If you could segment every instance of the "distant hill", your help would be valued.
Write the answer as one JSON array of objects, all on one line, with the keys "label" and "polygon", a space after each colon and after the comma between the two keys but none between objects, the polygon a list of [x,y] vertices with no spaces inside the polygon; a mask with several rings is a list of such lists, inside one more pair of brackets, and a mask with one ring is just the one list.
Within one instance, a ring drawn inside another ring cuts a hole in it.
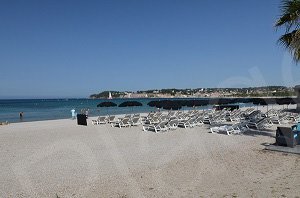
[{"label": "distant hill", "polygon": [[126,98],[135,97],[151,97],[209,97],[276,97],[295,96],[294,87],[276,86],[264,86],[262,87],[235,88],[211,88],[179,89],[174,88],[166,89],[160,89],[146,90],[142,91],[142,90],[135,92],[128,91],[124,92],[117,91],[104,91],[100,93],[90,95],[90,98],[94,99],[101,98],[99,99],[108,98],[110,92],[111,92],[113,98],[121,98],[128,97]]},{"label": "distant hill", "polygon": [[102,92],[97,94],[93,94],[89,96],[89,98],[94,99],[105,99],[109,97],[109,92],[111,92],[112,97],[115,98],[119,98],[124,96],[125,94],[125,92],[113,91],[104,91]]}]

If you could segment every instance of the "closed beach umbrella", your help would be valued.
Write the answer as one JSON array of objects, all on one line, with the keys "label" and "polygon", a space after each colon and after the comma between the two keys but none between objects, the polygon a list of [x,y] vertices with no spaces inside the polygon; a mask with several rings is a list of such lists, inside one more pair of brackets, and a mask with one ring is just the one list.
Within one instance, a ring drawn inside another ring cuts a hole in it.
[{"label": "closed beach umbrella", "polygon": [[[117,106],[117,104],[109,101],[105,101],[107,102],[102,102],[97,105],[97,107],[109,107],[113,107]],[[108,109],[106,108],[107,113],[108,115]]]}]

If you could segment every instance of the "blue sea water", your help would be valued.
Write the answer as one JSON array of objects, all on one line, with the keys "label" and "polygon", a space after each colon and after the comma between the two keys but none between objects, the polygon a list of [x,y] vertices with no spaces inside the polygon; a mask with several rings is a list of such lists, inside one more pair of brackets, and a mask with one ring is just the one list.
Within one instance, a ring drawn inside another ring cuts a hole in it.
[{"label": "blue sea water", "polygon": [[[113,115],[135,113],[141,113],[145,112],[156,111],[157,109],[153,107],[149,107],[147,103],[153,100],[158,100],[156,99],[150,99],[131,99],[140,102],[144,105],[140,107],[97,107],[97,104],[108,100],[101,99],[22,99],[4,100],[0,100],[0,122],[6,122],[4,121],[13,122],[36,121],[71,118],[71,111],[74,107],[76,113],[80,113],[82,109],[89,109],[89,116],[109,115]],[[119,104],[130,99],[111,99],[109,101]],[[19,118],[19,113],[24,111],[22,120]],[[199,109],[204,108],[208,108],[206,107],[199,107]]]},{"label": "blue sea water", "polygon": [[[142,99],[129,99],[140,102],[144,105],[140,107],[97,107],[97,104],[109,100],[103,99],[22,99],[4,100],[0,100],[0,122],[19,122],[49,120],[71,118],[71,111],[74,107],[76,113],[80,113],[82,109],[89,109],[89,116],[110,115],[126,114],[135,113],[141,113],[153,111],[156,111],[157,109],[153,107],[149,107],[147,103],[154,100],[158,100],[157,98],[153,99],[149,98]],[[128,99],[113,99],[108,101],[110,101],[115,103],[119,105],[121,103],[130,100]],[[206,106],[202,107],[198,107],[197,109],[204,109],[211,108],[211,106]],[[19,113],[24,111],[22,120],[21,118],[20,120]],[[190,108],[184,107],[184,110],[192,109]]]}]

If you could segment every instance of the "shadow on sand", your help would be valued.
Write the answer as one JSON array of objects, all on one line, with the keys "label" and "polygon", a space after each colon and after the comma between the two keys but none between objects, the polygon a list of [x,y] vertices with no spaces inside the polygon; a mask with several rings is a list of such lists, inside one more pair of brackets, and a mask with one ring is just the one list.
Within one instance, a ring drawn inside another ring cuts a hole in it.
[{"label": "shadow on sand", "polygon": [[259,130],[253,129],[247,129],[247,130],[240,134],[243,134],[241,135],[254,136],[263,136],[274,137],[275,139],[276,135],[276,134],[274,130],[268,129]]}]

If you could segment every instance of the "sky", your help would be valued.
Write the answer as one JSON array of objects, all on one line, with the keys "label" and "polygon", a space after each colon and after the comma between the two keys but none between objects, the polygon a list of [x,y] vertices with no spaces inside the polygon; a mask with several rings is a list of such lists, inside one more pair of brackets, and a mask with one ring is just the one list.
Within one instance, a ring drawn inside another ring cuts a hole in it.
[{"label": "sky", "polygon": [[168,88],[236,87],[242,87],[276,85],[293,86],[300,83],[300,66],[295,65],[290,56],[282,47],[277,44],[277,40],[284,31],[275,29],[274,24],[280,13],[279,6],[281,0],[214,0],[82,0],[0,0],[0,98],[44,98],[87,97],[91,94],[106,90],[131,91]]}]

